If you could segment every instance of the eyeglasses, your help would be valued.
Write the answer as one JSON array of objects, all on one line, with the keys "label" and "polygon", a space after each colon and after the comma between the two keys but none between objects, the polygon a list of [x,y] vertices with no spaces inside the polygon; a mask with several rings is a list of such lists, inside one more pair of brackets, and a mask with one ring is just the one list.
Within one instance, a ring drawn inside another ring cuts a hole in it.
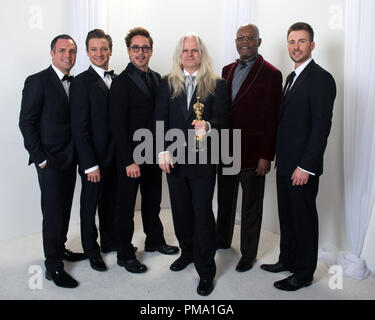
[{"label": "eyeglasses", "polygon": [[254,41],[258,39],[256,36],[252,36],[253,35],[249,36],[241,36],[236,38],[235,40],[239,42],[248,41]]},{"label": "eyeglasses", "polygon": [[150,51],[151,47],[147,46],[143,46],[141,47],[136,45],[129,48],[135,53],[138,53],[140,49],[141,49],[143,53],[148,53]]}]

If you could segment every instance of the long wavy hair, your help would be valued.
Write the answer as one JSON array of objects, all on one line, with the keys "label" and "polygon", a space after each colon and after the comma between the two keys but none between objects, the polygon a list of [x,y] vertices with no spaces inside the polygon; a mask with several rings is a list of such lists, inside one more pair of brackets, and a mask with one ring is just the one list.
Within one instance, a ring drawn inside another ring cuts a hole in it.
[{"label": "long wavy hair", "polygon": [[173,55],[173,62],[171,70],[168,76],[168,83],[172,93],[172,99],[174,99],[180,95],[185,90],[185,79],[181,57],[184,46],[184,40],[187,38],[195,38],[200,55],[200,64],[198,69],[197,86],[197,95],[203,99],[210,95],[214,94],[216,86],[216,80],[220,78],[214,71],[212,60],[208,53],[208,51],[200,36],[195,33],[187,33],[179,39]]}]

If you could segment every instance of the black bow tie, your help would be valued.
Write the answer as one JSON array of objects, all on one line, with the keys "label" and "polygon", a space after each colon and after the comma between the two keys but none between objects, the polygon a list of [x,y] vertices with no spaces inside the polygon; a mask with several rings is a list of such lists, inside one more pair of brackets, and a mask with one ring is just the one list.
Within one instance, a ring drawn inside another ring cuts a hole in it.
[{"label": "black bow tie", "polygon": [[74,77],[75,76],[70,75],[66,75],[66,73],[61,80],[61,81],[65,81],[65,80],[69,82],[71,82]]},{"label": "black bow tie", "polygon": [[104,78],[107,74],[110,75],[112,78],[114,74],[114,70],[109,70],[111,71],[105,71],[104,74]]}]

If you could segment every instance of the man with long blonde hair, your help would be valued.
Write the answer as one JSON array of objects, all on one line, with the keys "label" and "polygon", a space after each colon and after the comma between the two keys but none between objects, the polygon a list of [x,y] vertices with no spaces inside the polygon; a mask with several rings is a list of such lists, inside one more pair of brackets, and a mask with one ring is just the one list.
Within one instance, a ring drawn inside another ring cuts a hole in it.
[{"label": "man with long blonde hair", "polygon": [[[155,121],[163,121],[164,130],[177,129],[182,132],[185,140],[181,146],[184,150],[186,160],[189,152],[195,152],[190,150],[190,144],[188,131],[193,129],[197,133],[205,135],[211,130],[225,128],[229,102],[229,97],[225,81],[215,74],[212,61],[202,40],[197,34],[189,33],[182,37],[177,44],[173,57],[173,65],[170,73],[162,79],[156,104]],[[179,160],[175,163],[175,154],[167,150],[158,154],[159,166],[167,175],[175,232],[181,248],[181,256],[169,267],[173,271],[181,271],[193,262],[200,277],[200,281],[197,290],[199,295],[209,295],[213,289],[213,281],[216,272],[215,257],[215,220],[212,209],[212,202],[215,184],[216,166],[208,156],[206,163],[199,162],[189,163]],[[193,108],[198,96],[204,107],[201,121],[197,121]],[[179,143],[178,139],[173,141],[164,141],[164,151],[173,144]],[[211,144],[208,140],[206,147],[209,154]],[[195,160],[199,157],[196,153]]]}]

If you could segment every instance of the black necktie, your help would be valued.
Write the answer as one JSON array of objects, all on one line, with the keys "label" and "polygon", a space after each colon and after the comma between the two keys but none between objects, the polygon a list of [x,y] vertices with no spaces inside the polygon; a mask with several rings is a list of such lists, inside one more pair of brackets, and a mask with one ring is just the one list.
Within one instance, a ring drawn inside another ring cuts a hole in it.
[{"label": "black necktie", "polygon": [[105,71],[104,74],[104,78],[107,74],[110,75],[111,79],[112,78],[114,74],[114,70],[109,70],[111,71]]},{"label": "black necktie", "polygon": [[65,80],[69,82],[71,82],[74,77],[75,76],[70,75],[66,75],[66,73],[61,80],[61,81],[65,81]]},{"label": "black necktie", "polygon": [[296,75],[295,71],[294,71],[292,72],[291,72],[288,76],[286,80],[286,83],[284,89],[283,95],[286,96],[288,93],[290,89],[294,79]]}]

